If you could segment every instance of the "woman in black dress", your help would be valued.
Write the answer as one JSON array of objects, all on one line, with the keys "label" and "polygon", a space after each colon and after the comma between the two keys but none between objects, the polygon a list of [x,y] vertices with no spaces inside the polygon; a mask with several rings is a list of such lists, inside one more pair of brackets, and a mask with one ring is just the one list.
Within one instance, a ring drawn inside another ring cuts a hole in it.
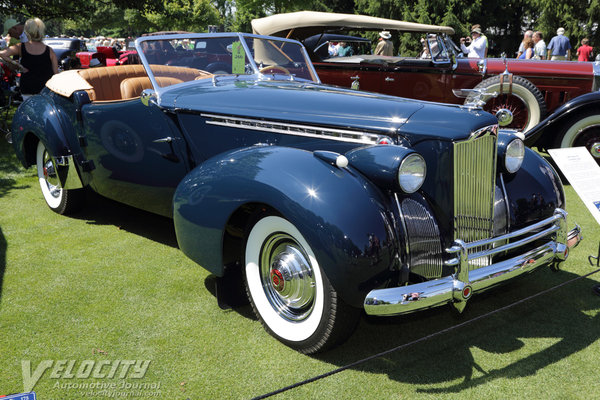
[{"label": "woman in black dress", "polygon": [[18,56],[22,67],[21,72],[20,87],[22,95],[30,95],[39,93],[43,88],[48,79],[54,74],[58,72],[58,63],[56,55],[53,50],[42,42],[45,31],[45,25],[38,17],[25,21],[24,30],[29,41],[11,46],[7,49],[0,51],[0,58],[6,61],[10,64],[15,64],[12,60],[12,56]]}]

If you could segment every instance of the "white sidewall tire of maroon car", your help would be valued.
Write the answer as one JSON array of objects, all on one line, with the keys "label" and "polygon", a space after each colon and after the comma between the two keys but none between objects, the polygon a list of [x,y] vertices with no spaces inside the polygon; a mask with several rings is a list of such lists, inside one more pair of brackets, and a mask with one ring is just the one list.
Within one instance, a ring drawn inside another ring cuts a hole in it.
[{"label": "white sidewall tire of maroon car", "polygon": [[[546,105],[542,94],[536,86],[528,80],[519,76],[513,76],[511,84],[508,78],[504,78],[501,84],[501,76],[497,75],[486,79],[474,87],[477,89],[485,89],[489,92],[503,93],[505,94],[509,93],[513,96],[517,97],[525,106],[527,110],[529,119],[521,131],[526,132],[538,124],[546,113]],[[466,100],[465,105],[473,100],[473,95],[469,95]],[[494,98],[489,97],[486,102]]]}]

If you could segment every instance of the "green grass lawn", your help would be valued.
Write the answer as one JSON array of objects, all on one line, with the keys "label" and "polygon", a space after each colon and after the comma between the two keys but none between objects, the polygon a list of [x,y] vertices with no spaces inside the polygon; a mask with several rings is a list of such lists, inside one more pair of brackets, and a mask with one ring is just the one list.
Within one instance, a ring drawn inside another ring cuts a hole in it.
[{"label": "green grass lawn", "polygon": [[[583,227],[585,239],[558,273],[545,268],[508,286],[474,297],[460,317],[449,306],[408,316],[378,319],[364,317],[350,341],[330,352],[313,357],[302,355],[280,344],[263,330],[248,306],[226,311],[219,309],[213,291],[213,277],[178,251],[171,221],[91,195],[86,210],[73,217],[57,216],[45,206],[33,169],[22,170],[11,149],[2,139],[0,143],[0,395],[24,391],[22,361],[30,361],[32,373],[43,360],[52,360],[54,365],[41,376],[34,389],[40,399],[107,399],[101,388],[86,388],[90,383],[117,386],[107,391],[120,398],[201,399],[254,397],[445,329],[592,271],[586,257],[597,253],[600,229],[570,187],[566,187],[571,224],[576,221]],[[524,399],[588,399],[600,396],[600,297],[592,295],[590,287],[600,279],[599,273],[482,320],[319,381],[282,393],[275,398],[386,399],[423,398]],[[75,360],[75,368],[106,360],[105,374],[119,360],[150,360],[144,378],[134,379],[129,371],[120,379],[121,367],[112,378],[65,378],[65,370],[55,366],[59,360]]]}]

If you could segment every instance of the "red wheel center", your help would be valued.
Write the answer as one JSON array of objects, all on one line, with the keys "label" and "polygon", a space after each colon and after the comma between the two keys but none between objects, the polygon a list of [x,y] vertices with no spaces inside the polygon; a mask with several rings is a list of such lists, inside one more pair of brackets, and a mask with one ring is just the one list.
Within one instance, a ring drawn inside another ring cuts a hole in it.
[{"label": "red wheel center", "polygon": [[274,289],[280,292],[284,289],[285,283],[285,281],[282,274],[279,270],[275,269],[272,269],[270,275],[271,275],[271,279],[272,285]]},{"label": "red wheel center", "polygon": [[462,294],[463,298],[468,299],[471,295],[472,294],[472,290],[470,286],[467,286],[463,289]]}]

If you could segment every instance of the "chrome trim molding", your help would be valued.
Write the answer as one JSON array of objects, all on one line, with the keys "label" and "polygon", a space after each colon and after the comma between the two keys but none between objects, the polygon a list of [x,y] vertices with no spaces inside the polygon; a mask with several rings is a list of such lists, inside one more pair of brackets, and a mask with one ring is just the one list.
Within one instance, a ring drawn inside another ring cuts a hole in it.
[{"label": "chrome trim molding", "polygon": [[[374,315],[399,315],[451,303],[461,311],[472,293],[481,292],[502,283],[555,261],[562,261],[566,259],[570,248],[575,247],[582,238],[579,226],[568,232],[566,228],[566,212],[561,209],[556,209],[553,216],[514,232],[494,238],[468,243],[458,240],[447,251],[457,256],[448,263],[457,267],[457,273],[443,278],[401,287],[372,290],[365,298],[364,307],[367,314]],[[490,256],[511,249],[516,249],[535,240],[549,238],[546,242],[517,256],[474,270],[469,270],[470,263],[473,259]],[[517,241],[484,251],[472,252],[474,250],[497,242],[501,243],[522,236],[526,236]]]},{"label": "chrome trim molding", "polygon": [[596,91],[600,90],[600,62],[597,61],[592,63],[593,71],[593,82],[592,91]]},{"label": "chrome trim molding", "polygon": [[294,124],[274,121],[210,114],[201,114],[202,117],[209,118],[206,122],[206,124],[242,129],[248,129],[266,132],[332,140],[365,144],[376,144],[383,135],[372,134],[363,132],[323,127],[306,125]]},{"label": "chrome trim molding", "polygon": [[408,256],[409,267],[411,272],[429,279],[438,278],[442,276],[443,261],[441,257],[443,253],[442,248],[439,229],[434,218],[423,205],[412,199],[406,197],[401,204],[401,209],[406,229],[408,245],[410,249]]}]

